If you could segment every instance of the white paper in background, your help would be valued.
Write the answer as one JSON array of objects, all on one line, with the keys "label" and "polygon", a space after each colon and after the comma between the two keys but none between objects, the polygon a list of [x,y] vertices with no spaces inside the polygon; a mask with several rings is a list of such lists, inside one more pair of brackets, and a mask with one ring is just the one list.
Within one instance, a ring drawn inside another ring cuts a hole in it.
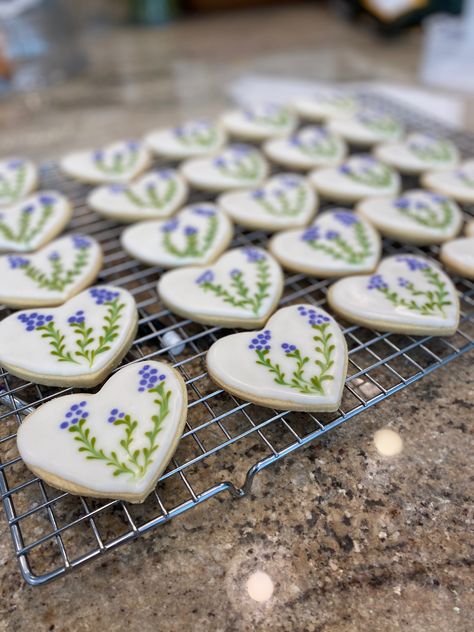
[{"label": "white paper in background", "polygon": [[274,77],[255,75],[244,75],[229,85],[228,92],[231,98],[240,106],[246,106],[254,103],[263,102],[287,103],[297,97],[304,97],[313,95],[322,88],[328,87],[346,89],[359,89],[393,99],[453,127],[463,127],[465,108],[462,98],[443,94],[408,85],[378,82],[355,82],[333,83],[329,84],[282,77]]}]

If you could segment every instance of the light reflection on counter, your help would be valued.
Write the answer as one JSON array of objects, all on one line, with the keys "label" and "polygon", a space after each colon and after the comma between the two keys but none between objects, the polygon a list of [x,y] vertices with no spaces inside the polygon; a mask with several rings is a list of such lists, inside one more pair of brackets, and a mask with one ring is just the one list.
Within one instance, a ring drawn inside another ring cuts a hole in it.
[{"label": "light reflection on counter", "polygon": [[272,596],[274,589],[274,584],[270,576],[266,573],[262,571],[256,571],[249,576],[246,583],[247,592],[251,599],[261,603],[268,601]]}]

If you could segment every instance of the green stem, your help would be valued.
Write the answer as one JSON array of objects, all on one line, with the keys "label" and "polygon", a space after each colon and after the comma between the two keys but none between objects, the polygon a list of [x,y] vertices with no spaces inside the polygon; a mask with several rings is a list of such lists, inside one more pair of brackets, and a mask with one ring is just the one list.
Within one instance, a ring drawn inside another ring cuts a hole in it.
[{"label": "green stem", "polygon": [[51,354],[57,358],[59,362],[68,362],[76,364],[80,364],[72,356],[70,352],[66,350],[66,346],[64,342],[64,336],[59,329],[57,329],[53,320],[47,324],[36,328],[36,331],[42,331],[41,337],[47,339],[49,344],[52,349]]}]

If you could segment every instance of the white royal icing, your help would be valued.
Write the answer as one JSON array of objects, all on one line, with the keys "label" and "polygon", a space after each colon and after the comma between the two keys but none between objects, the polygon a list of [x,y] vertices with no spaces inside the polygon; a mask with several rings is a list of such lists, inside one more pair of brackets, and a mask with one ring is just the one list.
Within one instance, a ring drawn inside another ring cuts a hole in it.
[{"label": "white royal icing", "polygon": [[474,280],[474,236],[456,239],[448,242],[441,247],[440,256],[441,261],[449,268],[461,275]]},{"label": "white royal icing", "polygon": [[303,97],[295,99],[293,106],[298,114],[307,119],[313,121],[322,121],[334,118],[347,117],[356,113],[360,107],[358,100],[356,97],[348,93],[327,89],[329,90],[321,90],[310,97]]},{"label": "white royal icing", "polygon": [[158,291],[162,300],[172,311],[185,316],[189,315],[198,322],[213,324],[217,322],[224,324],[229,323],[247,328],[264,321],[274,308],[281,296],[283,276],[279,264],[264,249],[248,247],[230,250],[220,257],[214,265],[207,268],[199,267],[189,267],[179,270],[174,270],[162,275],[158,284]]},{"label": "white royal icing", "polygon": [[396,195],[400,188],[400,176],[391,168],[369,155],[360,154],[352,156],[339,167],[316,170],[310,173],[309,177],[318,192],[329,199],[342,200],[350,202],[358,201],[366,197]]},{"label": "white royal icing", "polygon": [[351,143],[365,145],[371,145],[385,141],[396,140],[402,136],[403,132],[403,127],[395,118],[388,114],[382,112],[367,110],[361,110],[351,117],[335,119],[331,120],[328,125],[330,130],[339,135]]},{"label": "white royal icing", "polygon": [[326,128],[314,126],[305,126],[289,138],[269,140],[264,144],[264,153],[275,162],[291,168],[302,169],[311,169],[319,167],[329,167],[339,165],[346,155],[347,151],[346,143],[336,135],[330,132]]},{"label": "white royal icing", "polygon": [[72,215],[72,209],[68,200],[62,195],[55,191],[43,191],[33,194],[20,202],[8,207],[0,208],[0,251],[25,252],[35,250],[43,245],[60,233]]},{"label": "white royal icing", "polygon": [[136,141],[120,141],[97,150],[87,150],[69,154],[61,160],[60,167],[66,174],[81,181],[93,183],[121,183],[130,181],[149,166],[151,159],[150,152],[144,144]]},{"label": "white royal icing", "polygon": [[313,189],[305,178],[299,175],[287,173],[274,176],[267,181],[262,187],[248,191],[236,191],[223,194],[218,200],[219,205],[236,223],[248,228],[259,228],[269,231],[276,231],[285,228],[303,226],[307,224],[315,213],[317,202],[317,197]]},{"label": "white royal icing", "polygon": [[328,298],[331,307],[349,321],[366,324],[380,330],[421,334],[437,333],[449,335],[455,331],[459,318],[459,306],[455,288],[449,278],[435,265],[427,259],[409,254],[400,254],[383,259],[373,276],[358,276],[339,280],[329,289]]},{"label": "white royal icing", "polygon": [[127,228],[121,235],[121,241],[124,248],[132,257],[151,265],[158,265],[166,268],[211,262],[226,248],[232,237],[232,224],[226,215],[216,205],[202,202],[185,207],[173,217],[166,221],[155,220],[138,223]]},{"label": "white royal icing", "polygon": [[464,203],[474,203],[474,158],[463,163],[456,169],[444,171],[434,171],[426,173],[422,178],[422,182],[424,186],[432,190],[452,197],[457,201]]},{"label": "white royal icing", "polygon": [[109,497],[142,500],[151,489],[171,458],[183,429],[187,401],[184,383],[177,373],[164,363],[149,361],[126,366],[109,379],[97,394],[79,393],[58,397],[42,405],[25,419],[18,430],[17,442],[20,454],[27,465],[60,479],[56,483],[58,487],[69,489],[71,485],[88,490],[90,494]]},{"label": "white royal icing", "polygon": [[194,121],[188,121],[173,128],[167,128],[154,131],[149,134],[145,137],[145,142],[148,146],[156,155],[173,160],[178,160],[211,154],[222,148],[226,140],[226,135],[221,125],[205,120],[198,120]]},{"label": "white royal icing", "polygon": [[64,382],[74,385],[74,378],[83,378],[103,370],[122,354],[123,346],[136,322],[137,314],[135,302],[130,293],[121,288],[110,286],[94,286],[73,297],[60,307],[19,311],[5,318],[0,323],[0,364],[15,373],[14,369],[34,375],[37,382],[41,383],[41,377],[57,376]]},{"label": "white royal icing", "polygon": [[290,230],[279,233],[270,241],[270,250],[284,267],[320,277],[331,277],[370,271],[374,269],[380,257],[381,244],[379,235],[368,222],[346,209],[341,208],[325,212],[318,216],[311,226],[303,230]]},{"label": "white royal icing", "polygon": [[457,147],[449,140],[422,133],[412,133],[403,142],[383,144],[375,148],[374,153],[380,160],[404,173],[418,174],[428,170],[441,170],[455,167],[459,161],[459,153]]},{"label": "white royal icing", "polygon": [[192,159],[185,162],[181,168],[183,174],[190,184],[197,188],[212,191],[223,191],[238,188],[245,188],[260,185],[266,177],[268,172],[268,165],[261,153],[250,145],[236,144],[228,147],[213,157]]},{"label": "white royal icing", "polygon": [[169,216],[185,202],[188,190],[186,182],[178,172],[172,169],[162,169],[148,173],[131,184],[114,184],[104,185],[93,190],[88,198],[88,205],[95,210],[103,215],[124,221],[130,222],[153,218],[164,218]]},{"label": "white royal icing", "polygon": [[212,345],[207,354],[207,363],[209,374],[220,386],[234,394],[251,401],[275,408],[312,411],[323,410],[336,410],[339,406],[347,368],[347,350],[343,334],[335,320],[322,309],[305,303],[280,309],[267,322],[264,330],[234,334],[220,339]]},{"label": "white royal icing", "polygon": [[97,241],[89,236],[72,234],[55,240],[34,254],[26,255],[0,255],[0,303],[16,306],[32,306],[57,305],[62,303],[93,281],[99,270],[102,259],[102,251]]},{"label": "white royal icing", "polygon": [[404,192],[399,198],[374,198],[363,201],[357,206],[357,211],[361,214],[385,235],[396,238],[406,242],[427,245],[441,242],[453,238],[460,230],[462,223],[462,214],[457,204],[445,196],[421,190],[411,190]]},{"label": "white royal icing", "polygon": [[229,133],[236,137],[246,140],[264,140],[269,138],[288,135],[294,130],[297,120],[293,112],[286,107],[277,104],[269,103],[256,104],[240,109],[233,110],[226,113],[222,116],[222,123]]},{"label": "white royal icing", "polygon": [[37,184],[38,176],[36,167],[31,161],[15,157],[0,161],[0,206],[9,206],[18,202],[34,190]]}]

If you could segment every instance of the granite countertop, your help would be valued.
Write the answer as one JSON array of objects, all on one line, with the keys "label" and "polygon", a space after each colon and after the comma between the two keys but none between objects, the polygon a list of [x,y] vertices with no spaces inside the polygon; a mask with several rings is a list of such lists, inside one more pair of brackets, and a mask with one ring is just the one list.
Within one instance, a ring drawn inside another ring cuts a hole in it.
[{"label": "granite countertop", "polygon": [[[258,631],[348,632],[369,629],[373,632],[469,632],[474,618],[474,596],[472,586],[472,476],[470,470],[474,400],[472,355],[466,355],[350,421],[345,425],[257,475],[250,496],[235,501],[225,493],[49,585],[30,588],[20,577],[4,515],[0,516],[0,630],[69,630]],[[57,156],[69,148],[98,144],[122,136],[125,119],[128,137],[185,116],[217,113],[226,102],[222,84],[244,71],[293,72],[296,66],[301,77],[324,79],[375,78],[415,81],[414,69],[420,47],[419,33],[412,31],[400,43],[383,43],[328,16],[321,8],[300,4],[294,7],[192,20],[161,30],[118,29],[84,36],[91,61],[86,75],[42,92],[16,97],[1,106],[2,153],[24,153],[40,160]],[[388,426],[403,438],[403,452],[393,457],[381,457],[374,445],[374,432]],[[262,604],[250,598],[245,582],[254,571],[266,572],[275,586],[273,596]],[[237,449],[221,480],[242,463]]]}]

